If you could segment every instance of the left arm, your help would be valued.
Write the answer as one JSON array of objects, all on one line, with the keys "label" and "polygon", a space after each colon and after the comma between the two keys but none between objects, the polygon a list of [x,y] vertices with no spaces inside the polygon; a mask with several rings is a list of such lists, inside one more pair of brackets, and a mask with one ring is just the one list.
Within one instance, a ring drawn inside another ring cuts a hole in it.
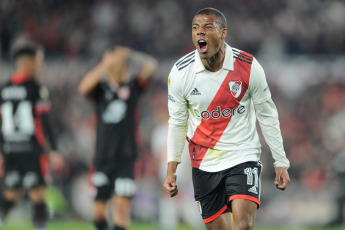
[{"label": "left arm", "polygon": [[51,123],[50,114],[51,107],[49,97],[49,93],[48,89],[42,86],[41,86],[39,90],[39,99],[36,105],[35,106],[35,111],[36,115],[40,117],[41,122],[44,135],[48,140],[49,144],[45,143],[45,146],[43,146],[49,153],[48,157],[51,165],[54,171],[56,171],[60,170],[63,166],[63,160],[61,156],[58,152],[57,149],[55,133],[54,134],[53,128]]},{"label": "left arm", "polygon": [[269,100],[260,104],[255,104],[256,115],[266,142],[269,146],[273,157],[275,161],[274,164],[275,169],[276,177],[274,182],[278,189],[285,190],[290,180],[289,175],[287,171],[290,165],[289,161],[286,156],[283,146],[283,142],[280,129],[277,110],[271,98]]},{"label": "left arm", "polygon": [[115,49],[116,50],[120,52],[123,52],[123,55],[127,57],[129,61],[139,68],[139,76],[143,81],[148,82],[152,77],[156,71],[158,66],[158,64],[157,60],[153,57],[145,53],[134,50],[127,47],[122,47],[120,46]]},{"label": "left arm", "polygon": [[265,74],[260,64],[254,59],[252,66],[252,71],[249,86],[253,102],[255,107],[256,115],[266,142],[269,146],[273,157],[275,161],[274,164],[276,176],[274,181],[278,189],[285,190],[285,189],[290,181],[289,175],[287,171],[290,165],[289,161],[286,156],[283,145],[283,142],[280,129],[277,110],[271,98],[271,96],[266,80]]}]

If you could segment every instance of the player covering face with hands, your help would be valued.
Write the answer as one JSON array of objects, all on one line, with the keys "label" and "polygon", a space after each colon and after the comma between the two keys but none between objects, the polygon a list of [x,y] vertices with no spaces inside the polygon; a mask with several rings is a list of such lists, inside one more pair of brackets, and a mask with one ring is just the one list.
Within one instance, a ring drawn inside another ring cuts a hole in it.
[{"label": "player covering face with hands", "polygon": [[[127,229],[130,224],[130,201],[135,192],[134,171],[134,164],[137,156],[136,141],[136,124],[137,104],[139,99],[157,68],[157,63],[155,59],[148,55],[131,49],[127,47],[118,47],[105,53],[101,62],[86,74],[79,84],[79,92],[85,96],[93,100],[97,117],[97,128],[96,151],[93,164],[94,169],[92,173],[91,181],[96,190],[96,194],[93,211],[94,224],[98,230],[108,230],[108,224],[106,219],[107,209],[107,201],[111,199],[113,212],[114,230],[122,230]],[[130,71],[130,67],[138,69],[138,71]]]},{"label": "player covering face with hands", "polygon": [[[256,212],[260,205],[261,182],[260,177],[262,166],[260,161],[261,147],[256,127],[256,120],[258,120],[273,157],[276,176],[274,182],[278,189],[285,190],[290,181],[288,172],[289,162],[285,154],[279,124],[277,110],[272,100],[263,69],[256,59],[250,54],[230,46],[225,41],[227,34],[227,22],[225,16],[219,11],[213,8],[205,8],[195,14],[192,24],[192,39],[196,49],[183,57],[175,63],[169,75],[168,84],[169,97],[168,106],[170,116],[168,134],[168,167],[166,179],[162,187],[172,198],[178,194],[177,178],[175,173],[180,160],[185,141],[187,139],[191,162],[195,201],[207,228],[220,230],[227,229],[254,229]],[[232,224],[229,212],[234,215]]]}]

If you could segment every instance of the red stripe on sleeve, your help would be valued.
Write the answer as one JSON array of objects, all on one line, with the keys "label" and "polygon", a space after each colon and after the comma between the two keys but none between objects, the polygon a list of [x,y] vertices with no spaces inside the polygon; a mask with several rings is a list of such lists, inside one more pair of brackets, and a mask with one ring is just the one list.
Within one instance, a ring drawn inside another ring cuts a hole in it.
[{"label": "red stripe on sleeve", "polygon": [[42,123],[40,119],[39,118],[35,118],[35,134],[38,141],[41,146],[45,146],[46,142],[46,140],[44,136]]},{"label": "red stripe on sleeve", "polygon": [[46,113],[49,113],[51,109],[51,105],[47,103],[48,104],[40,104],[35,106],[35,114],[38,115]]},{"label": "red stripe on sleeve", "polygon": [[[229,71],[225,79],[222,83],[219,89],[208,108],[207,111],[211,114],[219,115],[219,118],[214,118],[204,119],[202,118],[201,122],[195,131],[192,139],[190,144],[189,150],[191,157],[191,163],[192,167],[199,168],[202,161],[207,152],[207,148],[213,148],[219,140],[224,132],[230,121],[232,117],[232,115],[229,117],[224,117],[220,114],[222,109],[229,108],[232,112],[235,107],[236,109],[239,105],[248,88],[251,69],[251,64],[236,60],[234,64],[234,71]],[[236,98],[231,92],[229,85],[230,81],[242,81],[242,87],[240,95]],[[199,145],[200,149],[195,148],[195,145]]]}]

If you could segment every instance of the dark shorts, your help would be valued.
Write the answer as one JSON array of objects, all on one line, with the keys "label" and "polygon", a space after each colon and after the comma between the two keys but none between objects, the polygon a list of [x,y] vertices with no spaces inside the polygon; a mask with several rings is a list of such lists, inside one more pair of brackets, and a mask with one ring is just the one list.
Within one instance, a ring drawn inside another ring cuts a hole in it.
[{"label": "dark shorts", "polygon": [[17,188],[31,189],[37,187],[46,185],[45,179],[49,176],[48,162],[46,156],[46,155],[31,156],[25,155],[20,154],[20,155],[4,155],[4,163],[5,175],[3,181],[5,189],[19,189]]},{"label": "dark shorts", "polygon": [[195,198],[199,211],[202,216],[204,223],[208,223],[214,220],[222,214],[231,211],[231,201],[237,199],[243,199],[250,200],[256,203],[259,208],[260,204],[260,200],[261,184],[260,177],[262,166],[260,162],[245,162],[229,169],[218,172],[206,172],[196,168],[192,169]]},{"label": "dark shorts", "polygon": [[94,171],[91,176],[91,180],[92,184],[96,189],[97,191],[96,195],[95,200],[103,201],[107,201],[109,199],[114,195],[125,197],[131,197],[135,194],[136,188],[134,178],[134,170],[135,160],[128,160],[124,161],[97,167],[97,165]]}]

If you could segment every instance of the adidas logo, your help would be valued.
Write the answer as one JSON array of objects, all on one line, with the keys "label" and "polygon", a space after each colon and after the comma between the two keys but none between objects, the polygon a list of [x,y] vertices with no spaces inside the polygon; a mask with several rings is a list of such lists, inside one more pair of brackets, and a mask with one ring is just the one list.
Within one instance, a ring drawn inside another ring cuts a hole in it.
[{"label": "adidas logo", "polygon": [[201,95],[201,93],[196,89],[198,88],[194,88],[194,90],[192,91],[190,95]]},{"label": "adidas logo", "polygon": [[257,194],[258,194],[257,190],[255,186],[254,186],[252,187],[247,191]]}]

